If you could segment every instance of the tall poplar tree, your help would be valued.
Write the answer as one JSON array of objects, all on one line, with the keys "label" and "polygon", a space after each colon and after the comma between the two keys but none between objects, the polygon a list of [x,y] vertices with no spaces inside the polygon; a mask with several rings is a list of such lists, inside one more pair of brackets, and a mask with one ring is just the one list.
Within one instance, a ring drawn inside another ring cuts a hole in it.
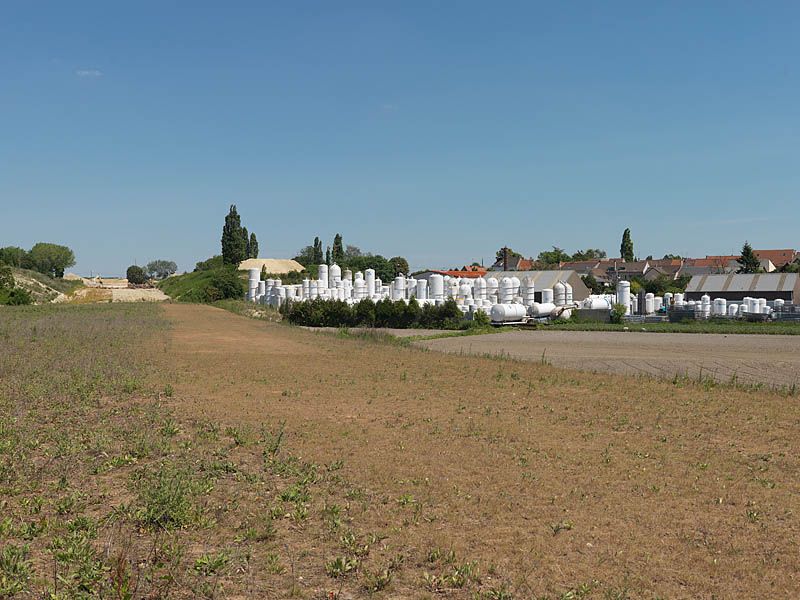
[{"label": "tall poplar tree", "polygon": [[247,242],[243,234],[243,229],[241,225],[241,220],[235,205],[231,205],[228,214],[225,218],[225,222],[222,233],[221,243],[223,262],[225,264],[237,265],[247,258]]},{"label": "tall poplar tree", "polygon": [[339,264],[343,263],[345,257],[344,253],[343,240],[341,234],[337,233],[334,238],[333,243],[332,254],[332,258],[333,262]]},{"label": "tall poplar tree", "polygon": [[322,264],[324,257],[322,247],[322,243],[319,237],[315,237],[313,245],[313,264],[317,265]]},{"label": "tall poplar tree", "polygon": [[259,252],[259,247],[257,239],[255,233],[250,233],[249,242],[249,258],[258,258]]},{"label": "tall poplar tree", "polygon": [[631,262],[634,261],[634,248],[630,229],[626,228],[623,234],[620,250],[621,258],[627,262]]}]

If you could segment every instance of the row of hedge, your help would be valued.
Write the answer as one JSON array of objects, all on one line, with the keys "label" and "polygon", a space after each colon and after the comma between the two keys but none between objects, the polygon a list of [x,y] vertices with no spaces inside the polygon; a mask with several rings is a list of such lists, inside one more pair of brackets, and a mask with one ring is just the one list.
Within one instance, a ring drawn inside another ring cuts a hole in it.
[{"label": "row of hedge", "polygon": [[280,309],[285,318],[292,324],[315,327],[367,327],[404,329],[408,328],[455,329],[464,329],[488,325],[488,317],[480,311],[475,320],[466,320],[455,301],[451,299],[440,305],[426,304],[422,307],[414,298],[407,303],[385,299],[374,302],[370,299],[364,299],[355,304],[351,305],[344,301],[335,301],[320,299],[301,302],[287,302]]}]

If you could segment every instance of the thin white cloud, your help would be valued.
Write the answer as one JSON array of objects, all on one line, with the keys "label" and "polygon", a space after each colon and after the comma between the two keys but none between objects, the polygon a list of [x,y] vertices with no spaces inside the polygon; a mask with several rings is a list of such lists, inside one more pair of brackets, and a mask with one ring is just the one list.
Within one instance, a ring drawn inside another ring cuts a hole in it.
[{"label": "thin white cloud", "polygon": [[386,103],[381,106],[381,110],[386,113],[390,113],[395,112],[398,108],[396,104]]},{"label": "thin white cloud", "polygon": [[99,78],[103,76],[103,72],[98,69],[90,69],[84,68],[86,69],[79,69],[75,71],[75,75],[80,78]]}]

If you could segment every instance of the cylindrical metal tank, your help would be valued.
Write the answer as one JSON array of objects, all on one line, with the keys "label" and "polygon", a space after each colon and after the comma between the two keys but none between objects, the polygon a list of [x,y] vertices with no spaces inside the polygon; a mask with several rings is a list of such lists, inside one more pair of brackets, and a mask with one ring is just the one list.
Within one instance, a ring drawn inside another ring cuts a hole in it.
[{"label": "cylindrical metal tank", "polygon": [[490,312],[490,317],[493,322],[517,322],[522,320],[526,315],[526,310],[524,306],[520,304],[506,303],[493,305]]},{"label": "cylindrical metal tank", "polygon": [[554,290],[551,288],[545,288],[541,290],[541,304],[554,304]]},{"label": "cylindrical metal tank", "polygon": [[522,290],[523,304],[527,306],[531,306],[535,301],[535,285],[533,277],[527,276],[529,277],[525,277],[522,283]]},{"label": "cylindrical metal tank", "polygon": [[499,303],[504,304],[510,303],[513,297],[513,283],[510,277],[503,277],[500,282],[499,293]]},{"label": "cylindrical metal tank", "polygon": [[440,300],[444,298],[444,279],[442,275],[437,273],[435,273],[430,276],[429,282],[430,288],[430,297],[435,300]]},{"label": "cylindrical metal tank", "polygon": [[428,296],[427,295],[427,291],[428,281],[424,279],[420,279],[416,281],[416,290],[415,295],[418,300],[426,300]]},{"label": "cylindrical metal tank", "polygon": [[654,293],[646,293],[645,296],[645,314],[652,314],[655,312]]},{"label": "cylindrical metal tank", "polygon": [[566,289],[562,281],[558,281],[553,285],[554,303],[558,306],[564,306],[566,303]]},{"label": "cylindrical metal tank", "polygon": [[485,299],[487,296],[487,284],[485,278],[480,277],[475,280],[473,287],[473,296],[477,299]]},{"label": "cylindrical metal tank", "polygon": [[394,279],[394,282],[392,288],[392,300],[401,300],[405,298],[406,284],[406,278],[401,274]]},{"label": "cylindrical metal tank", "polygon": [[534,317],[547,317],[557,308],[555,304],[551,302],[545,303],[533,303],[528,309],[529,314]]},{"label": "cylindrical metal tank", "polygon": [[574,303],[573,294],[573,287],[568,282],[564,281],[566,300],[566,304],[570,305]]},{"label": "cylindrical metal tank", "polygon": [[495,303],[497,300],[498,293],[499,287],[499,281],[494,277],[490,277],[486,280],[487,284],[487,298],[491,299],[494,298]]},{"label": "cylindrical metal tank", "polygon": [[371,297],[375,295],[376,285],[375,277],[375,273],[374,269],[369,268],[364,271],[364,276],[366,284],[366,291],[367,297]]},{"label": "cylindrical metal tank", "polygon": [[626,314],[630,314],[632,305],[630,289],[630,282],[621,280],[617,283],[616,290],[616,302],[625,306],[626,308]]},{"label": "cylindrical metal tank", "polygon": [[329,275],[329,287],[332,288],[336,287],[336,282],[341,281],[341,268],[335,263],[331,265],[328,271]]},{"label": "cylindrical metal tank", "polygon": [[322,283],[324,288],[329,287],[329,270],[327,264],[320,264],[318,267],[318,280]]}]

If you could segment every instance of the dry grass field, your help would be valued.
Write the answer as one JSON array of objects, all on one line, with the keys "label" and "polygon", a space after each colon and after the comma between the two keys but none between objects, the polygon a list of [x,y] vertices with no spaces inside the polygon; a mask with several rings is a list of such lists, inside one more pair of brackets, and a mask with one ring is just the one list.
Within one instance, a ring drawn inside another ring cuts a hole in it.
[{"label": "dry grass field", "polygon": [[459,354],[497,355],[540,362],[544,360],[556,366],[592,371],[661,377],[671,379],[676,376],[697,379],[711,378],[722,383],[736,382],[788,389],[800,386],[800,335],[659,333],[596,331],[538,331],[509,331],[489,336],[455,337],[418,341],[418,345],[428,349]]},{"label": "dry grass field", "polygon": [[795,598],[800,592],[798,445],[800,441],[798,398],[793,395],[682,379],[667,381],[564,370],[542,363],[435,353],[384,340],[317,333],[246,318],[203,305],[106,305],[6,309],[0,318],[0,596],[35,597],[440,598]]}]

